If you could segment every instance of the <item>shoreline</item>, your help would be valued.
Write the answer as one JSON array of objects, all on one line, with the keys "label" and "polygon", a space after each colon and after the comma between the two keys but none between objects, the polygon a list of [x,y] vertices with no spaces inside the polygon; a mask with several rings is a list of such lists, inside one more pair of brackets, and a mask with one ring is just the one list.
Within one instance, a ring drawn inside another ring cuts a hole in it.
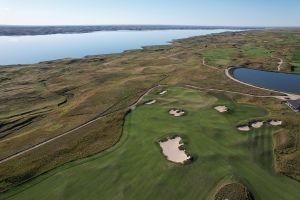
[{"label": "shoreline", "polygon": [[[136,47],[132,47],[121,49],[117,51],[112,51],[105,53],[100,53],[102,52],[91,54],[87,53],[81,56],[71,56],[66,55],[66,57],[55,58],[51,59],[51,58],[45,60],[29,62],[25,63],[5,64],[0,63],[0,67],[9,67],[34,65],[41,64],[45,64],[54,62],[58,62],[66,60],[81,59],[85,59],[102,56],[108,56],[124,54],[133,51],[141,51],[147,48],[151,48],[155,47],[172,45],[178,42],[194,38],[195,37],[202,37],[219,34],[229,33],[233,32],[235,33],[239,32],[252,31],[254,30],[229,29],[225,29],[218,28],[214,29],[177,29],[155,30],[122,30],[108,31],[110,30],[102,31],[98,31],[78,33],[53,34],[43,35],[38,35],[8,36],[4,36],[0,35],[0,37],[28,37],[33,36],[31,37],[38,36],[59,36],[76,35],[89,34],[105,32],[118,32],[125,31],[136,32],[159,31],[217,31],[217,30],[221,32],[213,32],[195,35],[188,35],[178,38],[174,37],[162,42],[159,42],[156,44],[145,45],[141,44]],[[0,28],[1,31],[1,25]]]},{"label": "shoreline", "polygon": [[[232,72],[236,69],[241,68],[243,68],[244,67],[228,67],[230,68],[225,69],[225,75],[230,79],[241,84],[249,86],[255,88],[278,93],[283,94],[285,94],[283,95],[290,99],[281,99],[284,100],[293,100],[300,99],[300,94],[291,93],[282,91],[279,91],[274,89],[270,89],[258,86],[244,82],[239,80],[234,77]],[[286,72],[273,71],[267,70],[263,70],[257,69],[260,71],[272,72],[277,73],[284,73]],[[254,68],[245,67],[244,68],[253,69]],[[290,73],[285,73],[288,74],[292,74]]]},{"label": "shoreline", "polygon": [[37,26],[31,25],[20,26],[16,25],[0,25],[0,36],[34,36],[43,35],[64,34],[75,34],[96,32],[103,31],[148,31],[171,30],[211,30],[220,29],[243,30],[265,30],[273,27],[265,27],[243,26],[211,26],[189,25],[152,25],[147,25],[60,25],[62,26],[54,25],[44,25],[46,26],[40,25]]}]

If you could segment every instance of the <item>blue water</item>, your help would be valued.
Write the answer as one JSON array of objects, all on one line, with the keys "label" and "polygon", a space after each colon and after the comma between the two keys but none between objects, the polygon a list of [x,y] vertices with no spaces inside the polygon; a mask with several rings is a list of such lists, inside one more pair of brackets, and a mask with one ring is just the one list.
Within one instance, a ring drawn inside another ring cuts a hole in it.
[{"label": "blue water", "polygon": [[238,68],[233,70],[233,76],[237,79],[243,82],[253,85],[265,88],[279,91],[292,93],[296,94],[300,94],[300,75],[298,74],[291,74],[275,72],[264,71],[246,68]]},{"label": "blue water", "polygon": [[45,61],[64,58],[77,58],[89,55],[117,53],[123,52],[124,50],[137,49],[141,48],[142,46],[166,44],[172,40],[177,39],[222,32],[227,30],[164,30],[162,31],[107,31],[79,34],[61,34],[53,35],[31,36],[0,36],[0,65],[21,64],[30,64]]}]

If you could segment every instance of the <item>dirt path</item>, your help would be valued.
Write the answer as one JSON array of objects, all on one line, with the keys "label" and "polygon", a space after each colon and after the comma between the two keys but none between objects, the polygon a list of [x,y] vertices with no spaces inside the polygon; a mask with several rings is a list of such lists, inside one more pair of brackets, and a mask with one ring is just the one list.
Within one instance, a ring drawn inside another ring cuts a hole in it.
[{"label": "dirt path", "polygon": [[229,93],[242,95],[251,97],[266,98],[274,98],[282,100],[285,98],[287,97],[283,95],[284,96],[280,96],[264,95],[256,95],[245,93],[233,91],[227,90],[218,89],[210,88],[204,88],[196,86],[190,85],[183,85],[186,87],[199,90],[212,91],[220,92],[224,92]]},{"label": "dirt path", "polygon": [[[231,68],[229,68],[224,70],[227,77],[236,82],[252,87],[269,91],[284,94],[279,96],[273,95],[254,95],[246,93],[232,91],[228,90],[224,90],[211,88],[203,88],[191,85],[185,85],[185,87],[201,90],[211,91],[226,92],[230,93],[243,95],[252,97],[267,98],[276,98],[282,100],[286,100],[287,97],[291,99],[300,99],[300,95],[291,94],[269,89],[259,87],[249,84],[240,81],[231,76],[230,72],[229,72]],[[111,109],[114,105],[111,106],[111,107],[106,110],[102,113],[98,117],[87,122],[83,124],[64,133],[49,139],[45,141],[35,145],[27,149],[0,160],[0,164],[13,159],[42,146],[70,134],[95,122],[114,113],[119,111],[119,110],[108,113],[106,112]],[[128,109],[134,110],[139,103],[143,100],[143,98],[156,88],[161,87],[161,85],[159,84],[149,89],[138,98],[138,100],[128,107]],[[205,58],[203,58],[202,64],[207,67],[214,69],[220,70],[222,70],[218,68],[213,66],[207,65],[205,62]],[[283,64],[283,60],[279,58],[280,60],[278,67],[278,69],[280,69],[282,64]]]},{"label": "dirt path", "polygon": [[281,71],[281,67],[283,63],[283,60],[280,58],[276,58],[279,59],[277,70],[280,71]]},{"label": "dirt path", "polygon": [[279,63],[278,61],[277,71],[281,71],[281,68],[284,62],[283,59],[276,57],[275,58],[272,54],[271,58],[278,59]]},{"label": "dirt path", "polygon": [[[59,135],[49,139],[43,142],[37,144],[27,149],[14,154],[9,156],[5,158],[0,160],[0,164],[18,157],[26,153],[36,149],[44,145],[52,142],[56,140],[72,133],[93,123],[110,115],[119,111],[120,111],[120,109],[109,113],[106,112],[111,109],[115,104],[111,106],[103,112],[98,117],[87,122],[77,127],[70,130]],[[133,110],[143,99],[143,98],[153,90],[159,87],[161,87],[162,86],[158,84],[149,89],[140,96],[137,101],[136,101],[131,105],[127,108]]]},{"label": "dirt path", "polygon": [[217,68],[217,67],[206,64],[205,59],[203,56],[202,63],[203,65],[209,68],[215,69],[216,70],[220,70],[220,68]]}]

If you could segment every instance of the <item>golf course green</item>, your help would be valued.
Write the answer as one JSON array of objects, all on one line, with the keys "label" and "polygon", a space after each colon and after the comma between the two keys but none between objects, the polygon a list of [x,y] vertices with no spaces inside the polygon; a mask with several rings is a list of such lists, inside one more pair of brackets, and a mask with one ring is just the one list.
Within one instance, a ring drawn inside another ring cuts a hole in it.
[{"label": "golf course green", "polygon": [[291,57],[290,55],[291,59],[290,58],[291,62],[290,64],[293,66],[293,72],[298,73],[300,73],[300,47],[297,48],[293,51]]},{"label": "golf course green", "polygon": [[[166,87],[154,90],[144,98],[144,102],[155,99],[156,103],[148,105],[142,103],[126,116],[122,136],[120,140],[115,146],[92,157],[66,164],[34,179],[2,195],[0,199],[18,200],[52,200],[57,199],[82,200],[107,199],[111,200],[120,199],[136,200],[151,199],[186,199],[193,200],[206,199],[216,191],[218,185],[232,181],[237,181],[245,185],[252,193],[256,200],[276,199],[293,200],[300,200],[299,183],[285,176],[276,174],[273,169],[273,149],[272,134],[281,129],[266,125],[258,129],[252,129],[248,132],[241,132],[237,130],[236,126],[254,119],[266,117],[267,113],[264,109],[250,105],[239,104],[222,94],[211,94],[181,87]],[[184,138],[184,143],[188,150],[195,158],[193,162],[183,165],[170,162],[162,153],[158,143],[159,139],[172,135],[177,134]],[[173,108],[182,109],[187,113],[183,116],[179,117],[171,116],[168,111]],[[218,105],[225,105],[231,110],[226,113],[220,113],[213,108]],[[158,94],[164,90],[168,91],[163,94]]]}]

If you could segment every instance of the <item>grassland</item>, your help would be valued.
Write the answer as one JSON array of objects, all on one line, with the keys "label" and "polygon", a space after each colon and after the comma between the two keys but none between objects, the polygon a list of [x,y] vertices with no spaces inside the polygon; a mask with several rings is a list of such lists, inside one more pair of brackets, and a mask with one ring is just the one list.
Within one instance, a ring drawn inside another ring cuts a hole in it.
[{"label": "grassland", "polygon": [[291,70],[296,73],[300,73],[300,47],[299,47],[297,48],[296,49],[292,51],[291,59],[290,59],[291,61],[290,62],[292,66],[293,69]]},{"label": "grassland", "polygon": [[237,49],[233,48],[216,48],[212,49],[209,49],[202,52],[202,56],[206,59],[206,61],[209,65],[220,66],[228,66],[233,65],[238,63],[233,59],[235,58],[237,53]]},{"label": "grassland", "polygon": [[253,45],[249,44],[245,44],[247,45],[243,45],[241,51],[242,49],[242,52],[245,57],[251,58],[255,57],[253,58],[264,57],[268,57],[270,56],[270,52],[266,49],[262,47],[257,47]]},{"label": "grassland", "polygon": [[206,63],[209,65],[220,67],[237,66],[244,64],[249,64],[246,62],[248,62],[252,63],[249,61],[253,59],[256,60],[264,60],[269,58],[271,54],[268,50],[262,47],[257,47],[252,44],[244,44],[246,45],[242,45],[240,49],[236,48],[228,48],[220,47],[210,48],[203,51],[202,51],[201,55],[205,58]]},{"label": "grassland", "polygon": [[[80,59],[67,59],[52,61],[31,65],[4,66],[0,68],[0,138],[0,160],[57,136],[99,117],[100,119],[57,140],[26,153],[19,157],[0,163],[0,191],[5,191],[13,188],[17,185],[33,180],[30,184],[43,179],[37,177],[45,172],[56,173],[54,169],[66,163],[68,167],[86,161],[72,161],[88,157],[106,151],[112,151],[111,147],[117,144],[121,137],[124,118],[129,106],[133,104],[147,90],[157,84],[174,85],[191,85],[206,89],[218,89],[257,95],[275,95],[275,93],[261,90],[239,84],[227,78],[223,70],[230,65],[244,65],[260,69],[277,70],[278,60],[274,57],[283,59],[282,71],[290,72],[289,53],[294,51],[300,41],[300,30],[270,30],[268,31],[249,31],[245,32],[216,34],[175,41],[172,45],[167,45],[146,47],[141,50],[128,51],[120,54],[91,56]],[[274,167],[276,173],[283,174],[295,180],[300,180],[300,152],[299,148],[300,136],[299,114],[292,112],[286,105],[275,99],[267,98],[258,98],[226,92],[226,96],[239,103],[262,107],[268,112],[268,117],[283,120],[285,123],[279,133],[275,134],[274,153],[275,160]],[[183,99],[185,106],[192,105],[199,110],[203,103],[193,103],[193,96]],[[126,118],[126,122],[146,107],[142,106]],[[215,69],[203,64],[203,59]],[[271,131],[267,128],[269,134],[267,138],[271,139]],[[268,163],[261,160],[256,163]],[[107,166],[103,171],[109,171]],[[189,149],[193,153],[193,146]],[[199,152],[195,146],[195,153]],[[76,177],[80,180],[85,177]],[[226,49],[231,49],[228,54]],[[102,173],[102,169],[96,172]],[[89,183],[86,187],[92,187]],[[64,190],[60,184],[60,190]],[[256,194],[255,189],[250,188]],[[216,127],[216,132],[220,130]],[[224,97],[219,96],[215,99]]]},{"label": "grassland", "polygon": [[[147,96],[144,100],[157,99],[157,103],[153,105],[141,105],[126,117],[121,141],[114,147],[91,158],[68,164],[38,178],[7,194],[7,196],[13,195],[9,199],[19,199],[28,200],[37,199],[41,200],[62,198],[67,199],[192,199],[204,199],[212,193],[219,182],[226,180],[235,180],[245,183],[257,199],[300,199],[299,183],[281,175],[275,173],[272,166],[273,161],[272,136],[277,130],[267,125],[262,128],[245,133],[237,131],[236,124],[255,118],[263,118],[267,114],[265,109],[250,105],[236,103],[223,95],[209,94],[179,87],[168,88],[168,93],[162,96],[156,91]],[[184,135],[186,144],[191,152],[196,155],[196,160],[190,164],[184,166],[172,163],[166,160],[157,144],[158,139],[174,133]],[[174,107],[182,108],[187,111],[187,115],[180,118],[171,117],[168,113],[169,109]],[[213,105],[226,105],[231,109],[231,113],[220,113],[213,109]]]}]

